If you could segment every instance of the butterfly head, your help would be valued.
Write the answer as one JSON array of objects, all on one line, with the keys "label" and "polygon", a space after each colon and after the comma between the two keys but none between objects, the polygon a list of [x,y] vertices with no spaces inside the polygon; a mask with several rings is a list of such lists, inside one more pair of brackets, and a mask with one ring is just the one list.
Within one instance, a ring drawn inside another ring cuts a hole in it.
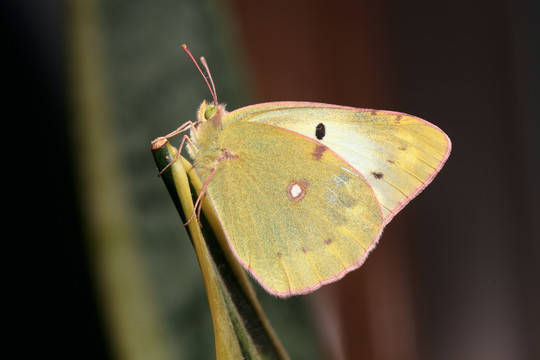
[{"label": "butterfly head", "polygon": [[208,75],[208,79],[199,65],[185,44],[183,44],[182,48],[191,59],[199,71],[206,83],[209,89],[213,99],[212,104],[207,104],[205,100],[201,105],[198,112],[198,122],[201,123],[210,122],[217,128],[222,128],[222,118],[226,112],[225,111],[225,106],[218,103],[217,92],[207,63],[203,56],[200,59],[202,64]]},{"label": "butterfly head", "polygon": [[200,123],[210,122],[217,128],[222,128],[222,118],[226,113],[224,105],[220,104],[208,103],[205,101],[203,101],[199,109],[197,118]]}]

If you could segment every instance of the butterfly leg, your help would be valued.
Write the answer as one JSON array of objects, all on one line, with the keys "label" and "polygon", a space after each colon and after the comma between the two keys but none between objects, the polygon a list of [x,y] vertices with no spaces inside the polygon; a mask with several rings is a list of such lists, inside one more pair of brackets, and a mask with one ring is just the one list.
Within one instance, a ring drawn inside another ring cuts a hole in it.
[{"label": "butterfly leg", "polygon": [[210,181],[217,171],[217,167],[212,167],[211,169],[212,171],[208,178],[205,182],[198,197],[194,206],[194,209],[190,217],[186,223],[184,224],[185,226],[190,223],[196,212],[199,224],[200,224],[200,213],[202,206],[202,199],[203,201],[205,195],[206,189]]},{"label": "butterfly leg", "polygon": [[179,147],[178,146],[178,151],[175,157],[159,172],[158,176],[161,176],[162,173],[176,161],[177,161],[180,156],[182,149],[187,140],[188,145],[192,147],[195,147],[188,135],[184,135],[182,139],[182,141]]},{"label": "butterfly leg", "polygon": [[[168,134],[157,139],[164,138],[168,139],[177,135],[180,133],[181,133],[188,130],[188,129],[195,128],[199,125],[199,121],[196,121],[195,123],[191,121],[188,121],[180,126],[180,127]],[[154,140],[155,141],[158,139]]]},{"label": "butterfly leg", "polygon": [[[166,143],[168,139],[188,130],[194,129],[197,130],[200,123],[199,121],[194,122],[188,121],[172,132],[164,136],[159,137],[152,141],[151,145],[153,149],[158,148],[162,146]],[[172,162],[167,165],[158,175],[159,176],[169,167],[171,163],[177,160],[187,136],[184,136],[180,146],[178,149],[178,153]],[[190,146],[194,147],[194,144],[188,139]],[[192,131],[192,134],[197,132]]]},{"label": "butterfly leg", "polygon": [[199,120],[195,122],[189,121],[180,126],[180,127],[168,134],[164,136],[161,136],[155,139],[151,142],[152,148],[153,149],[158,148],[164,145],[167,141],[169,139],[179,134],[188,130],[194,129],[197,130],[200,124]]}]

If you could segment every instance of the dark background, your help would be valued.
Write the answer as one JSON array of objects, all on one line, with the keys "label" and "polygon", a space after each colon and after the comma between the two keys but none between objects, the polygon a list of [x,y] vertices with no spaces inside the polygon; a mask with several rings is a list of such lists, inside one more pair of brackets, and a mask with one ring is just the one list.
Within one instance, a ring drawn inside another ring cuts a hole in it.
[{"label": "dark background", "polygon": [[[193,116],[198,101],[209,96],[177,45],[186,41],[196,55],[208,58],[221,99],[232,109],[252,103],[276,100],[307,100],[412,113],[441,127],[453,141],[453,152],[438,178],[389,225],[376,251],[361,269],[309,299],[309,309],[329,312],[341,330],[323,324],[322,339],[340,339],[324,346],[329,358],[404,359],[539,359],[540,312],[539,265],[540,256],[538,102],[540,98],[538,5],[531,1],[386,1],[374,3],[351,1],[274,1],[266,5],[250,1],[232,0],[188,7],[189,2],[97,2],[95,6],[103,44],[104,71],[121,166],[131,182],[139,169],[155,170],[148,149],[149,140],[170,131]],[[4,17],[5,101],[11,165],[7,172],[8,221],[13,227],[7,249],[8,313],[13,320],[12,334],[20,351],[81,358],[117,358],[118,350],[108,329],[95,268],[97,251],[92,247],[79,166],[86,158],[78,153],[73,128],[75,104],[70,69],[78,66],[70,55],[75,2],[50,2],[6,1],[0,6]],[[148,219],[153,197],[136,182],[127,194],[140,217]],[[141,249],[151,251],[153,232],[166,226],[150,221],[142,230]],[[135,146],[121,144],[126,138],[140,144],[141,162],[131,157]],[[165,190],[155,177],[147,176],[133,181],[151,182],[157,191]],[[176,102],[191,96],[199,100],[182,108]],[[205,307],[204,292],[190,301]],[[166,260],[152,258],[144,264],[164,264]],[[172,341],[183,332],[172,326]],[[173,211],[165,195],[159,201]],[[177,269],[166,273],[178,277]]]}]

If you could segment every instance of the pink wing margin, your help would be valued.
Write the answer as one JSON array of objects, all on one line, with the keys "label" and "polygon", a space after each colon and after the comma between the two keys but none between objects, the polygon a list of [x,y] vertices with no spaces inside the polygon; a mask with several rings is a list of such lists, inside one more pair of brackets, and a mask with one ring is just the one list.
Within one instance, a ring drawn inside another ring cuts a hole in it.
[{"label": "pink wing margin", "polygon": [[[440,161],[437,167],[423,183],[422,185],[417,188],[414,192],[398,204],[390,213],[384,220],[385,226],[413,199],[427,187],[433,180],[440,171],[446,162],[450,154],[452,148],[452,144],[450,139],[447,134],[443,132],[440,128],[422,119],[412,115],[405,114],[405,115],[412,116],[422,122],[426,125],[435,129],[439,131],[445,137],[447,144],[446,148],[446,152],[443,157]],[[395,112],[385,111],[379,111],[389,114],[401,114]]]}]

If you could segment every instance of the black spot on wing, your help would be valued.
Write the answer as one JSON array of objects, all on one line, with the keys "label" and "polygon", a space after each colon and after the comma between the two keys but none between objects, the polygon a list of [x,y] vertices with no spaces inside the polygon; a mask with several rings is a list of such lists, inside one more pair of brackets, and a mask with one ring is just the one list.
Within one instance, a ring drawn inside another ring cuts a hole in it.
[{"label": "black spot on wing", "polygon": [[385,175],[381,172],[374,172],[370,173],[372,174],[374,178],[378,179],[382,179],[384,176]]},{"label": "black spot on wing", "polygon": [[315,133],[316,137],[318,140],[322,140],[324,137],[326,132],[325,127],[326,126],[322,123],[319,123],[316,127]]}]

